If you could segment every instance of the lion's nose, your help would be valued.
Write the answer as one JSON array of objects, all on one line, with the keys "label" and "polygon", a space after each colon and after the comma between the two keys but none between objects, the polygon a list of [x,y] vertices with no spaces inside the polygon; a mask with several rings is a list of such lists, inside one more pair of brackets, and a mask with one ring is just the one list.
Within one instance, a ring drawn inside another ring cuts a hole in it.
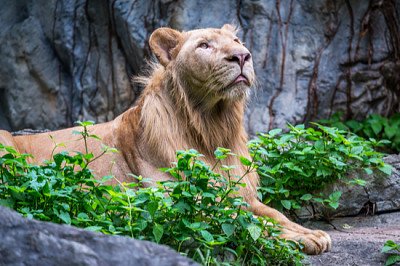
[{"label": "lion's nose", "polygon": [[249,61],[249,60],[251,57],[250,53],[246,53],[242,54],[234,54],[226,59],[229,61],[236,61],[239,65],[242,71],[245,62]]}]

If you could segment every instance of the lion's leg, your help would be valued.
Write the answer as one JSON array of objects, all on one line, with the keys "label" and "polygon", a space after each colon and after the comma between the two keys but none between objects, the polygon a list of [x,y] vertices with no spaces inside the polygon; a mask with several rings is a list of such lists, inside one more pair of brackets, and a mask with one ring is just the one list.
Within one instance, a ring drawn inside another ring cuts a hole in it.
[{"label": "lion's leg", "polygon": [[284,215],[278,211],[261,203],[257,198],[253,197],[248,203],[252,206],[252,212],[258,216],[267,216],[281,223],[278,224],[286,228],[282,230],[283,234],[280,235],[281,238],[297,240],[301,239],[305,246],[303,251],[308,254],[320,254],[325,251],[328,251],[331,247],[331,240],[330,236],[326,233],[320,230],[311,230],[304,227],[291,221]]},{"label": "lion's leg", "polygon": [[[15,148],[18,149],[18,148],[15,142],[13,137],[8,131],[0,130],[0,143],[4,145],[5,146],[10,146]],[[2,155],[1,152],[0,155]]]}]

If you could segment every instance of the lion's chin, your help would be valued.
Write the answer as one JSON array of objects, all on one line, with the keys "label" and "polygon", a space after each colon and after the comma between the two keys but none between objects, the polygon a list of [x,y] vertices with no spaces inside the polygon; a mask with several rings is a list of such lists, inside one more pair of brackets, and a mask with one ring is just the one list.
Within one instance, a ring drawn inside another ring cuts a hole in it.
[{"label": "lion's chin", "polygon": [[233,101],[240,100],[248,100],[250,96],[250,87],[247,83],[243,82],[239,82],[239,83],[234,84],[226,88],[221,89],[218,93],[221,98],[225,100],[229,100]]}]

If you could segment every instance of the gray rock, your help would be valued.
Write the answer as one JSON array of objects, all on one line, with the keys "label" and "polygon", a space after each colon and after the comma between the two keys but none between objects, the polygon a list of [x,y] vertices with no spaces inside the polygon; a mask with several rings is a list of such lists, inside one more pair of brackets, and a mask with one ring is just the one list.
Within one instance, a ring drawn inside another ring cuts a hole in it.
[{"label": "gray rock", "polygon": [[[333,192],[338,190],[342,191],[342,195],[339,200],[340,206],[335,210],[329,210],[330,215],[348,216],[361,214],[365,215],[377,212],[387,212],[400,211],[400,154],[396,155],[391,155],[384,158],[385,162],[393,167],[391,177],[378,170],[374,170],[373,174],[369,175],[363,170],[355,171],[351,171],[347,176],[348,181],[349,181],[355,178],[367,181],[366,186],[354,185],[347,185],[340,183],[329,185],[324,189],[323,193],[329,195]],[[309,206],[298,214],[303,217],[304,217],[313,213],[312,208]],[[322,207],[316,207],[315,210],[316,213],[328,212],[328,210]]]},{"label": "gray rock", "polygon": [[152,56],[147,43],[152,31],[161,26],[169,26],[181,30],[208,27],[220,27],[224,24],[234,22],[242,29],[239,35],[252,51],[258,82],[258,91],[247,111],[245,124],[250,135],[277,127],[285,127],[286,121],[296,124],[327,117],[337,110],[343,110],[347,118],[362,119],[370,113],[379,113],[385,115],[400,111],[400,75],[399,26],[400,0],[376,1],[361,1],[303,0],[295,1],[249,0],[234,1],[156,0],[75,1],[59,0],[21,0],[15,1],[1,0],[0,18],[0,128],[15,131],[25,128],[53,130],[73,125],[75,120],[91,120],[102,122],[110,120],[136,102],[141,89],[130,82],[131,77],[141,72],[145,58]]},{"label": "gray rock", "polygon": [[107,265],[198,265],[198,264],[180,255],[169,247],[145,241],[139,241],[127,237],[115,236],[108,236],[103,234],[80,229],[65,225],[60,225],[23,218],[17,213],[0,205],[0,265]]}]

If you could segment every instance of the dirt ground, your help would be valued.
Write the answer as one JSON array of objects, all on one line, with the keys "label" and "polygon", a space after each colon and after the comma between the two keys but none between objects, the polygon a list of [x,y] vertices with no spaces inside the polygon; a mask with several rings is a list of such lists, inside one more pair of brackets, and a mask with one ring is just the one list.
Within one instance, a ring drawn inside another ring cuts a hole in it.
[{"label": "dirt ground", "polygon": [[[385,265],[386,258],[390,255],[381,253],[382,248],[387,240],[392,240],[400,244],[400,211],[394,213],[390,213],[364,217],[339,218],[332,220],[331,224],[324,222],[307,222],[304,225],[310,228],[326,230],[331,236],[333,245],[331,250],[321,255],[313,256],[309,256],[311,264],[316,266],[321,265],[325,266],[332,265],[348,266],[346,265],[369,266]],[[400,265],[399,262],[394,265]]]}]

